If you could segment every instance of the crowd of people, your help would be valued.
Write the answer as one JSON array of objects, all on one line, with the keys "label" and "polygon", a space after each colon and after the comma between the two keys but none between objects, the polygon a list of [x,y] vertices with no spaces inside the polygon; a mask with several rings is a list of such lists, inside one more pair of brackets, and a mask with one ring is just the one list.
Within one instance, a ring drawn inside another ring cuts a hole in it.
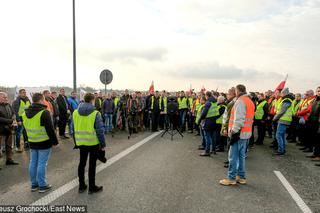
[{"label": "crowd of people", "polygon": [[[148,130],[153,132],[170,128],[172,124],[168,111],[168,97],[176,96],[177,107],[176,116],[176,128],[181,132],[186,132],[200,136],[201,140],[199,147],[201,157],[208,157],[217,152],[224,152],[227,148],[230,153],[224,167],[228,168],[228,177],[219,182],[223,185],[246,184],[245,167],[245,159],[248,149],[255,145],[263,145],[266,137],[271,137],[273,141],[270,147],[275,150],[273,154],[281,156],[286,154],[286,142],[295,143],[304,152],[313,154],[308,156],[313,161],[320,161],[320,86],[316,90],[316,95],[313,90],[306,91],[304,95],[290,93],[288,88],[278,89],[274,91],[247,93],[245,85],[238,85],[229,89],[227,93],[220,93],[216,91],[202,91],[198,93],[191,91],[181,91],[173,93],[153,91],[147,93],[138,91],[130,93],[127,89],[122,95],[112,92],[104,95],[100,92],[86,94],[83,100],[79,101],[75,90],[67,97],[63,88],[58,92],[45,90],[41,93],[34,94],[31,103],[24,89],[19,90],[19,95],[11,104],[5,92],[0,92],[0,144],[3,143],[6,156],[6,165],[19,165],[13,158],[13,146],[18,154],[30,148],[31,158],[36,160],[30,163],[29,171],[32,185],[32,191],[44,192],[52,188],[45,182],[45,174],[46,164],[49,158],[52,146],[57,146],[59,142],[56,134],[62,139],[74,138],[75,146],[80,148],[80,162],[78,170],[80,188],[78,192],[83,192],[87,187],[84,182],[84,169],[88,155],[90,155],[89,166],[89,192],[101,191],[102,187],[95,186],[94,175],[98,150],[104,150],[105,144],[105,134],[115,135],[119,131],[127,130],[129,134],[128,139],[133,134]],[[37,172],[41,172],[39,180]],[[67,125],[69,136],[66,132]]]}]

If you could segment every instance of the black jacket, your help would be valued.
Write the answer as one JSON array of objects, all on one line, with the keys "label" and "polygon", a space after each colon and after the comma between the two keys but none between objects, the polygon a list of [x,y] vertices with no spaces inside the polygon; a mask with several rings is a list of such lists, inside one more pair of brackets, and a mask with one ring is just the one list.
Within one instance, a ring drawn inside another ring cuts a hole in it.
[{"label": "black jacket", "polygon": [[65,120],[63,119],[68,119],[69,116],[67,110],[70,110],[71,107],[70,106],[66,96],[62,96],[61,93],[57,98],[57,103],[59,110],[59,118]]},{"label": "black jacket", "polygon": [[310,126],[315,129],[318,129],[319,127],[320,110],[320,97],[316,96],[315,97],[315,98],[313,102],[312,101],[311,111],[309,117],[309,121],[311,125]]},{"label": "black jacket", "polygon": [[[41,116],[40,121],[40,125],[45,127],[49,140],[42,142],[37,142],[35,143],[29,142],[31,150],[32,149],[47,149],[52,147],[52,145],[56,145],[59,143],[58,142],[55,131],[53,125],[52,118],[51,120],[50,112],[47,110],[45,110]],[[37,104],[33,104],[25,111],[27,117],[30,118],[34,117],[36,114],[42,110],[46,109],[46,107],[45,105]]]},{"label": "black jacket", "polygon": [[12,130],[13,129],[11,125],[13,122],[15,115],[14,117],[14,112],[12,107],[10,104],[6,103],[0,103],[0,135],[6,136],[11,134]]}]

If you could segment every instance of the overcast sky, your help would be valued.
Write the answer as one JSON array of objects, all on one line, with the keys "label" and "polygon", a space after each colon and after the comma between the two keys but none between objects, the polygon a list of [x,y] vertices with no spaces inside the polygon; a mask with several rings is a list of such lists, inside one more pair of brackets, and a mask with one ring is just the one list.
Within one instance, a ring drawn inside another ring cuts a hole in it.
[{"label": "overcast sky", "polygon": [[[155,89],[188,90],[190,85],[198,91],[203,85],[208,89],[224,90],[238,83],[243,83],[252,91],[263,91],[269,88],[273,89],[289,73],[288,86],[294,91],[304,91],[309,88],[314,89],[320,85],[320,0],[314,0],[112,0],[76,0],[77,32],[77,57],[78,85],[92,86],[96,88],[103,87],[99,80],[99,74],[104,69],[109,69],[113,72],[114,80],[107,88],[120,89],[125,88],[147,90],[153,79],[155,83]],[[35,86],[58,85],[72,86],[72,0],[0,0],[0,22],[1,26],[0,43],[0,85],[11,86]]]}]

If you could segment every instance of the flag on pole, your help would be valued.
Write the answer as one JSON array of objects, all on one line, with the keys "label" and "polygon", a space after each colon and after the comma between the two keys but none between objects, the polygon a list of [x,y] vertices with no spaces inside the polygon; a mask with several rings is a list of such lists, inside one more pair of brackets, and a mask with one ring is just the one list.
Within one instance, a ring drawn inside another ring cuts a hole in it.
[{"label": "flag on pole", "polygon": [[83,101],[84,99],[84,97],[87,92],[85,90],[81,89],[80,90],[80,101]]},{"label": "flag on pole", "polygon": [[275,90],[282,90],[285,86],[288,76],[288,74],[287,74],[284,81],[283,81],[279,84]]},{"label": "flag on pole", "polygon": [[206,92],[206,90],[204,86],[202,86],[201,92]]},{"label": "flag on pole", "polygon": [[154,82],[153,80],[149,88],[149,93],[154,93]]},{"label": "flag on pole", "polygon": [[190,86],[189,93],[192,94],[193,92],[192,88],[192,84],[190,84]]}]

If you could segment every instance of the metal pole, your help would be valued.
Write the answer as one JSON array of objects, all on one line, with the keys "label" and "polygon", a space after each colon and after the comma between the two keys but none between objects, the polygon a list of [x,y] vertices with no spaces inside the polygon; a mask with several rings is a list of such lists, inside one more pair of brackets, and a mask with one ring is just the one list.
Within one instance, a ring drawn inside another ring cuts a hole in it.
[{"label": "metal pole", "polygon": [[75,18],[75,0],[73,0],[73,90],[76,91],[77,91],[76,74],[76,35]]}]

